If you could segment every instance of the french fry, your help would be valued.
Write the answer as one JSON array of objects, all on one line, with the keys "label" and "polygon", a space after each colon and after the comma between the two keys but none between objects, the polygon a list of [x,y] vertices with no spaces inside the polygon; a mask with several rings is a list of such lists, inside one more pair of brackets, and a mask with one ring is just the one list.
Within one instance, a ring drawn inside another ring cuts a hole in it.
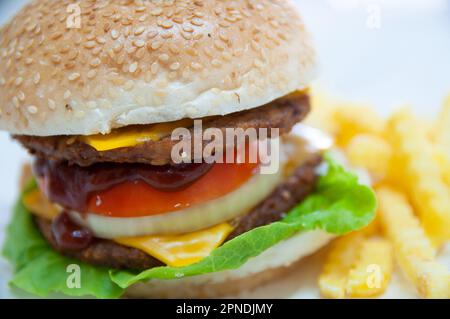
[{"label": "french fry", "polygon": [[379,217],[377,215],[374,220],[368,225],[364,228],[359,231],[360,232],[361,232],[366,236],[368,237],[371,236],[378,234],[380,229]]},{"label": "french fry", "polygon": [[415,216],[412,208],[404,195],[388,187],[382,187],[377,190],[379,202],[379,212],[380,222],[385,233],[392,243],[394,248],[395,256],[401,268],[407,277],[415,286],[422,297],[429,298],[450,298],[450,271],[444,266],[435,261],[436,253],[436,249],[426,235],[424,229],[420,227],[420,222]]},{"label": "french fry", "polygon": [[322,295],[327,298],[341,299],[346,297],[346,290],[347,276],[355,261],[359,253],[359,249],[364,239],[363,233],[353,233],[335,240],[333,243],[324,265],[323,270],[319,278],[319,287]]},{"label": "french fry", "polygon": [[341,146],[345,146],[355,135],[367,133],[367,134],[380,135],[383,133],[385,126],[385,121],[375,110],[375,109],[369,106],[354,104],[340,104],[336,106],[336,110],[334,113],[334,119],[338,125],[338,128],[336,138],[337,145]]},{"label": "french fry", "polygon": [[418,213],[422,222],[426,232],[437,246],[450,238],[450,198],[447,185],[444,181],[442,172],[436,160],[435,149],[427,136],[426,130],[414,116],[407,110],[403,110],[398,112],[390,119],[388,127],[388,135],[392,142],[393,148],[396,150],[395,169],[391,170],[391,178],[401,182],[401,185],[407,192],[412,201],[414,208]]},{"label": "french fry", "polygon": [[352,137],[345,148],[348,159],[353,166],[359,166],[368,169],[372,176],[379,180],[385,177],[388,172],[390,161],[392,157],[392,149],[389,143],[384,139],[376,135],[364,134],[359,134]]},{"label": "french fry", "polygon": [[[434,147],[436,147],[435,157],[441,169],[442,175],[444,180],[447,184],[447,186],[450,187],[450,151],[448,151],[448,153],[445,151],[443,146],[439,144],[438,144]],[[449,187],[449,192],[450,192],[450,188]]]},{"label": "french fry", "polygon": [[364,298],[376,296],[381,294],[386,290],[392,274],[393,268],[393,257],[392,246],[388,240],[375,238],[365,240],[359,248],[359,254],[353,267],[349,272],[346,287],[346,295],[353,298],[364,297]]},{"label": "french fry", "polygon": [[450,94],[444,103],[441,111],[438,117],[437,122],[434,138],[437,145],[438,151],[437,150],[438,161],[441,166],[443,172],[443,176],[447,184],[450,185]]},{"label": "french fry", "polygon": [[443,105],[437,120],[436,130],[435,135],[435,139],[438,144],[442,145],[443,148],[447,150],[447,151],[450,156],[450,94],[446,99]]},{"label": "french fry", "polygon": [[319,128],[325,132],[334,135],[336,134],[338,128],[336,123],[333,118],[335,107],[336,109],[335,103],[333,100],[320,91],[320,89],[314,89],[311,95],[311,103],[312,107],[311,111],[308,115],[304,122],[307,125],[314,127]]}]

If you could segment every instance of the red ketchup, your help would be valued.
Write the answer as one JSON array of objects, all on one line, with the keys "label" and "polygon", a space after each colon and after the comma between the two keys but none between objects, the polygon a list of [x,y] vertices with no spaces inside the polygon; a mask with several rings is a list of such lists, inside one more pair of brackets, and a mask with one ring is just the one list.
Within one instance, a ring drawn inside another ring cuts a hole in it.
[{"label": "red ketchup", "polygon": [[57,246],[62,249],[66,250],[70,250],[74,251],[81,250],[88,247],[94,239],[90,231],[74,223],[70,218],[68,214],[64,212],[55,219],[52,224],[52,233],[56,241]]},{"label": "red ketchup", "polygon": [[181,190],[187,187],[203,176],[211,169],[213,164],[202,163],[198,164],[193,163],[185,164],[156,166],[152,165],[142,164],[110,163],[101,163],[86,167],[82,167],[65,163],[59,163],[45,159],[37,159],[34,164],[34,171],[39,180],[42,189],[50,200],[62,206],[68,210],[73,210],[81,213],[86,212],[89,200],[93,194],[107,190],[117,185],[125,182],[142,181],[154,188],[162,191],[173,192]]}]

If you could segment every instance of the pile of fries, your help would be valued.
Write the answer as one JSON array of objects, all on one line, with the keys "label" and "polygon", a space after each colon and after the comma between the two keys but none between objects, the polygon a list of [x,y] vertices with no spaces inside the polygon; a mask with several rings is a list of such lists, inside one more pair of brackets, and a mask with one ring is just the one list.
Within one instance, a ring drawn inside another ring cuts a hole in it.
[{"label": "pile of fries", "polygon": [[450,298],[450,276],[449,265],[443,265],[436,261],[439,251],[446,242],[450,241],[450,96],[445,102],[441,112],[433,123],[426,122],[415,115],[407,108],[402,108],[396,111],[387,119],[380,116],[375,109],[369,106],[339,103],[319,94],[313,94],[313,112],[307,120],[307,124],[324,130],[334,137],[336,147],[343,151],[352,167],[363,168],[369,172],[378,198],[378,210],[377,217],[366,229],[346,235],[333,242],[319,280],[320,291],[324,297],[331,298],[371,297],[383,294],[387,288],[395,265],[399,267],[405,276],[415,287],[420,297],[427,298]]}]

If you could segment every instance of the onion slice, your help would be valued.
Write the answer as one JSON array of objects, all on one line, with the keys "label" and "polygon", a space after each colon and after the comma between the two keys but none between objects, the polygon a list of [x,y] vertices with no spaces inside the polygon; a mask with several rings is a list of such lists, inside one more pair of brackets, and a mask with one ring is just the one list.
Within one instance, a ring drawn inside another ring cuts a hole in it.
[{"label": "onion slice", "polygon": [[283,176],[283,170],[280,168],[276,174],[258,174],[254,176],[247,182],[237,189],[230,193],[217,199],[193,206],[183,210],[156,215],[140,217],[133,217],[129,218],[102,216],[90,213],[82,214],[74,211],[70,212],[71,217],[78,223],[86,227],[97,237],[111,239],[121,237],[132,237],[148,235],[159,235],[178,234],[191,232],[209,227],[235,218],[248,212],[271,193],[279,183]]}]

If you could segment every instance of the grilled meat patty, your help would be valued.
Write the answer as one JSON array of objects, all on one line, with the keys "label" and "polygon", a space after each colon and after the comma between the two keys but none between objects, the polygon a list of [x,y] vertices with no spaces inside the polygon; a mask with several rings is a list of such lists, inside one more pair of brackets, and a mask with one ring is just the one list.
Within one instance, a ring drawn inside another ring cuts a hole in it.
[{"label": "grilled meat patty", "polygon": [[[173,141],[169,135],[157,141],[148,141],[132,147],[126,147],[105,151],[98,151],[81,140],[70,136],[55,136],[43,137],[19,135],[14,138],[20,141],[33,155],[57,161],[67,161],[71,164],[76,164],[80,166],[89,166],[95,163],[102,162],[133,163],[141,163],[155,165],[162,165],[172,163],[171,154],[173,146],[180,141]],[[202,129],[217,128],[225,132],[225,128],[240,128],[244,129],[251,128],[279,128],[281,134],[288,133],[295,124],[304,118],[310,109],[309,98],[307,94],[294,94],[276,100],[263,106],[249,110],[223,116],[218,116],[204,120]],[[190,128],[192,137],[194,128]],[[204,141],[205,145],[210,141]]]}]

